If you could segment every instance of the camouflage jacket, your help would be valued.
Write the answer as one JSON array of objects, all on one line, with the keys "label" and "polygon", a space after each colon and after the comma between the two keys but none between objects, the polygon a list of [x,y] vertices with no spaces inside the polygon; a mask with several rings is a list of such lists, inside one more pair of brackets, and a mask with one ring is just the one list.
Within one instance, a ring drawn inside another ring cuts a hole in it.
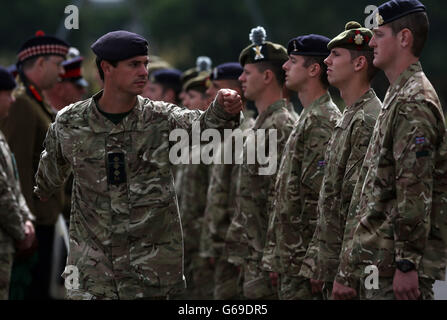
[{"label": "camouflage jacket", "polygon": [[10,150],[3,133],[0,130],[0,219],[0,254],[14,252],[14,241],[19,241],[25,239],[25,228],[24,224],[26,220],[35,220],[30,211],[22,194],[20,184],[18,173],[14,157]]},{"label": "camouflage jacket", "polygon": [[[205,214],[205,223],[203,227],[201,239],[201,255],[204,257],[218,257],[224,254],[225,238],[228,228],[235,213],[235,198],[237,186],[237,182],[238,165],[234,164],[224,164],[221,159],[222,164],[213,164],[211,169],[209,186],[207,192],[207,200]],[[253,112],[250,110],[244,110],[244,119],[239,128],[242,132],[254,126]],[[219,157],[222,158],[223,152],[233,145],[234,139],[227,139],[222,143]]]},{"label": "camouflage jacket", "polygon": [[319,196],[317,209],[318,215],[318,223],[311,243],[308,249],[301,268],[300,275],[310,278],[333,282],[338,266],[340,253],[348,211],[355,185],[357,183],[367,148],[369,144],[376,120],[381,108],[381,102],[371,88],[351,106],[346,107],[342,116],[335,127],[325,155],[326,166],[324,172],[324,176]]},{"label": "camouflage jacket", "polygon": [[375,265],[379,270],[380,277],[393,277],[395,270],[395,260],[408,259],[414,263],[421,277],[443,280],[445,276],[446,260],[447,226],[447,144],[445,123],[440,103],[435,91],[423,72],[420,62],[409,66],[390,87],[387,93],[367,151],[360,179],[365,177],[364,182],[356,185],[348,215],[341,253],[339,269],[335,281],[353,287],[357,286],[357,281],[363,274],[366,266]]},{"label": "camouflage jacket", "polygon": [[[269,202],[270,190],[275,182],[277,171],[277,160],[281,158],[282,152],[288,137],[292,131],[295,117],[291,115],[286,106],[285,100],[278,100],[258,116],[252,129],[256,133],[258,129],[266,129],[265,138],[264,143],[260,140],[254,141],[254,137],[248,137],[244,144],[244,160],[242,165],[238,166],[238,182],[236,198],[236,212],[228,229],[225,241],[228,254],[228,259],[231,263],[242,264],[247,259],[254,261],[261,261],[263,249],[265,245],[265,239],[268,222],[268,211],[267,206]],[[254,164],[248,164],[247,153],[248,147],[257,144],[255,148],[263,148],[262,145],[268,146],[270,142],[268,131],[272,129],[277,131],[277,139],[276,143],[277,151],[274,167],[274,173],[269,175],[261,175],[259,170],[261,166],[257,158]]]},{"label": "camouflage jacket", "polygon": [[98,111],[95,101],[103,94],[100,92],[92,98],[70,105],[58,113],[56,120],[49,129],[36,178],[37,186],[34,192],[40,197],[47,197],[58,188],[73,170],[74,176],[72,206],[70,221],[70,249],[67,264],[78,268],[80,285],[78,290],[68,290],[68,297],[80,295],[84,298],[98,297],[127,299],[165,295],[172,289],[184,287],[183,264],[183,238],[177,200],[174,187],[170,157],[170,131],[176,128],[191,129],[192,121],[199,120],[201,128],[232,128],[239,124],[239,117],[227,114],[215,101],[206,112],[187,110],[168,103],[152,101],[138,96],[137,103],[131,112],[116,126]]},{"label": "camouflage jacket", "polygon": [[[207,194],[210,172],[210,165],[202,164],[193,164],[185,165],[182,169],[182,183],[180,187],[181,198],[179,201],[179,206],[184,238],[185,268],[188,271],[195,269],[195,262],[199,255],[200,242],[202,229],[204,222],[205,209],[207,200]],[[201,148],[193,148],[192,152],[200,152]]]},{"label": "camouflage jacket", "polygon": [[317,202],[325,165],[324,155],[334,127],[341,114],[338,108],[333,102],[330,96],[328,92],[304,109],[287,142],[278,172],[272,199],[269,208],[271,212],[267,236],[267,241],[263,253],[262,265],[264,269],[293,276],[297,276],[301,267],[301,263],[312,237],[317,221]]}]

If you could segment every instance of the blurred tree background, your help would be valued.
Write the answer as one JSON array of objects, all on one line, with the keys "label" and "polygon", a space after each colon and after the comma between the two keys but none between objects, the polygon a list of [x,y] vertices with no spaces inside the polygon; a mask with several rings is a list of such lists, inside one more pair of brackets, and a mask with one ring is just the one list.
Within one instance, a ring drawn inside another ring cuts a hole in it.
[{"label": "blurred tree background", "polygon": [[[318,33],[332,38],[342,31],[346,22],[354,20],[364,24],[367,16],[364,9],[369,5],[379,5],[384,1],[362,0],[353,1],[313,0],[235,0],[217,1],[195,0],[30,0],[8,1],[1,0],[2,17],[0,21],[1,40],[0,45],[0,64],[5,66],[15,63],[16,52],[22,43],[40,29],[47,33],[60,36],[79,49],[86,58],[84,65],[84,72],[92,84],[91,91],[97,90],[98,86],[95,81],[96,71],[94,64],[94,57],[89,47],[99,37],[109,31],[123,29],[139,33],[149,40],[150,55],[160,56],[177,68],[183,70],[194,66],[196,57],[203,54],[211,57],[214,65],[229,61],[237,61],[240,51],[249,44],[248,34],[251,28],[261,25],[267,30],[268,40],[286,45],[290,38],[303,34]],[[447,66],[443,64],[446,48],[443,23],[447,22],[447,1],[435,0],[422,0],[426,5],[431,25],[430,35],[421,59],[425,71],[437,90],[444,105],[447,100]],[[64,22],[68,15],[63,11],[67,5],[76,5],[79,9],[79,29],[67,30],[64,26]],[[380,73],[373,85],[382,99],[388,85],[384,75]]]}]

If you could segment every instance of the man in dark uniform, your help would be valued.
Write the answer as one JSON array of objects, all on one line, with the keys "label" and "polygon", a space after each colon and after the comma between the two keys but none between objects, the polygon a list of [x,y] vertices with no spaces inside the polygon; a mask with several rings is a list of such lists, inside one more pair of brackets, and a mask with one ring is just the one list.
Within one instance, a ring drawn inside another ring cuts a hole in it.
[{"label": "man in dark uniform", "polygon": [[48,297],[49,276],[54,226],[63,204],[62,191],[56,193],[45,203],[40,202],[33,194],[34,179],[47,130],[54,117],[51,109],[47,104],[42,94],[42,90],[46,90],[55,85],[59,78],[59,74],[65,74],[62,65],[70,45],[55,37],[45,35],[42,31],[38,31],[35,36],[26,41],[19,50],[18,55],[17,67],[19,75],[18,87],[15,93],[16,100],[13,104],[8,118],[0,122],[0,128],[4,133],[12,151],[16,157],[22,191],[28,206],[36,218],[36,234],[38,249],[37,263],[32,273],[32,282],[29,294],[30,298],[44,299]]}]

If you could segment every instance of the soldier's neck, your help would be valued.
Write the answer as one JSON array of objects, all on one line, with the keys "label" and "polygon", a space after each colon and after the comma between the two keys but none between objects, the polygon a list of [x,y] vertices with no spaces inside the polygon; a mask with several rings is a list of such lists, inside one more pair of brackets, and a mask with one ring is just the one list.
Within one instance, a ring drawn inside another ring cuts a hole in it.
[{"label": "soldier's neck", "polygon": [[394,83],[403,72],[411,65],[418,62],[419,58],[415,57],[410,53],[404,53],[396,59],[388,66],[384,68],[384,72],[388,79],[391,85],[395,84]]},{"label": "soldier's neck", "polygon": [[303,107],[303,108],[307,108],[308,107],[315,101],[325,94],[327,93],[327,89],[323,88],[322,85],[316,84],[318,85],[309,85],[299,89],[298,92],[298,96]]},{"label": "soldier's neck", "polygon": [[370,89],[370,84],[367,80],[363,81],[359,79],[353,79],[347,83],[343,85],[339,86],[340,94],[347,107],[351,106]]},{"label": "soldier's neck", "polygon": [[266,88],[259,97],[256,98],[254,102],[259,114],[263,112],[271,105],[282,98],[282,91],[279,87],[277,88]]},{"label": "soldier's neck", "polygon": [[98,101],[98,103],[101,109],[102,110],[107,113],[124,113],[130,111],[135,105],[137,100],[137,96],[110,90],[105,87],[102,95]]}]

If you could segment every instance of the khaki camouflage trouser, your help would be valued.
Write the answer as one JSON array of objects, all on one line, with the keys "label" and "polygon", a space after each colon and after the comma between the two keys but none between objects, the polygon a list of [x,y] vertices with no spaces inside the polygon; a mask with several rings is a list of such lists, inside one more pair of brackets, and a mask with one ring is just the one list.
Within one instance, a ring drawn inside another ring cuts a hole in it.
[{"label": "khaki camouflage trouser", "polygon": [[268,272],[265,271],[260,268],[260,262],[255,260],[247,260],[243,268],[244,272],[243,294],[247,299],[254,300],[278,300],[277,286],[273,286]]},{"label": "khaki camouflage trouser", "polygon": [[214,281],[215,285],[214,290],[214,300],[238,300],[243,298],[242,287],[242,275],[238,268],[233,264],[229,263],[225,256],[221,256],[216,259],[215,266]]},{"label": "khaki camouflage trouser", "polygon": [[1,253],[0,256],[0,300],[8,300],[9,296],[9,292],[11,273],[13,261],[13,253]]},{"label": "khaki camouflage trouser", "polygon": [[312,294],[310,279],[301,276],[293,277],[284,274],[280,274],[279,277],[280,288],[279,289],[279,298],[282,300],[322,300],[324,296],[320,293]]}]

